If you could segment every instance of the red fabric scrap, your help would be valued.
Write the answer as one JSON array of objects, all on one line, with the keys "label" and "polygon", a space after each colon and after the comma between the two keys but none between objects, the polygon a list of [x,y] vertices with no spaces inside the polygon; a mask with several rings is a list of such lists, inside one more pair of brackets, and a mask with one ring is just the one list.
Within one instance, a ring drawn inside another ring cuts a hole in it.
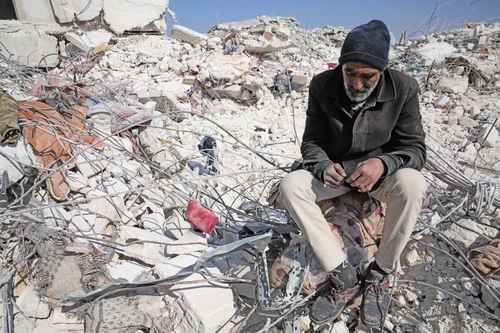
[{"label": "red fabric scrap", "polygon": [[213,232],[216,225],[220,222],[216,214],[210,210],[202,206],[198,201],[194,200],[190,200],[187,205],[186,214],[187,219],[191,224],[196,229],[209,234]]}]

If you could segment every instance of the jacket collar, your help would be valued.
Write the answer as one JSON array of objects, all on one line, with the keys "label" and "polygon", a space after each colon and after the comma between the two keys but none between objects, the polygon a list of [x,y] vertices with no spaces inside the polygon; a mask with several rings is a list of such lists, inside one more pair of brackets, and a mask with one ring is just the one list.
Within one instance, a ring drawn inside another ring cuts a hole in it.
[{"label": "jacket collar", "polygon": [[[377,96],[376,98],[376,102],[385,102],[393,100],[397,97],[397,93],[392,76],[390,69],[386,69],[382,74],[381,78],[378,84],[378,86],[374,92]],[[327,95],[341,102],[343,96],[345,96],[341,66],[341,64],[334,69],[330,80],[326,80],[325,85],[323,88]]]},{"label": "jacket collar", "polygon": [[391,70],[387,69],[382,73],[381,81],[380,79],[380,85],[377,97],[377,102],[385,102],[393,100],[397,98],[397,93],[393,78],[392,77]]}]

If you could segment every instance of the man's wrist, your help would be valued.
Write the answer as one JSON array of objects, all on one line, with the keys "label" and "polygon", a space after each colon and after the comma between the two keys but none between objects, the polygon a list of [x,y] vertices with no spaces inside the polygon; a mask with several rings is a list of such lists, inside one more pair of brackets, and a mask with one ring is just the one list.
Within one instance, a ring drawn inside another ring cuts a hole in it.
[{"label": "man's wrist", "polygon": [[321,181],[322,182],[324,182],[324,173],[328,166],[333,162],[329,160],[324,160],[317,162],[313,169],[313,173],[317,179]]},{"label": "man's wrist", "polygon": [[381,177],[385,177],[387,174],[387,172],[388,168],[386,163],[384,159],[380,157],[376,157],[376,159],[377,159],[381,162],[383,170],[383,172],[381,176]]}]

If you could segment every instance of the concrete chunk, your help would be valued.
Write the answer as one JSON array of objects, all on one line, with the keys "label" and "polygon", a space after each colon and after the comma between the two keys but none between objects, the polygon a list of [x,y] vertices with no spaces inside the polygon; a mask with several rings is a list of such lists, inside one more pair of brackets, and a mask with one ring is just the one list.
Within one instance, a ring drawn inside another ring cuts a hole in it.
[{"label": "concrete chunk", "polygon": [[208,36],[204,34],[195,31],[186,27],[179,25],[173,25],[172,30],[172,38],[179,40],[179,41],[186,42],[194,46],[202,42],[203,41],[208,39]]},{"label": "concrete chunk", "polygon": [[[204,332],[215,332],[235,314],[236,308],[234,304],[232,289],[228,285],[217,283],[216,285],[206,282],[197,282],[205,278],[199,274],[194,274],[180,281],[186,284],[171,288],[181,299],[180,302],[185,310],[189,310],[193,315],[199,321]],[[211,275],[220,276],[221,274],[219,270],[215,268],[209,268]]]},{"label": "concrete chunk", "polygon": [[481,129],[479,137],[479,142],[482,143],[484,142],[484,146],[489,147],[495,147],[500,138],[500,136],[496,127],[491,128],[491,124],[485,124]]},{"label": "concrete chunk", "polygon": [[99,44],[108,43],[112,36],[111,33],[101,29],[102,30],[90,31],[79,34],[72,32],[65,34],[65,38],[72,44],[84,52],[87,53],[92,49],[98,46]]},{"label": "concrete chunk", "polygon": [[183,235],[178,241],[172,242],[168,245],[165,246],[165,255],[172,255],[191,254],[194,252],[203,252],[207,250],[207,239],[202,236],[201,235],[189,230],[183,231]]},{"label": "concrete chunk", "polygon": [[24,290],[18,299],[16,303],[19,309],[25,316],[33,318],[46,318],[50,315],[50,310],[49,305],[41,301],[40,297],[35,291],[33,287],[29,287]]},{"label": "concrete chunk", "polygon": [[454,76],[452,77],[442,77],[439,82],[438,87],[441,91],[448,92],[458,94],[462,94],[466,92],[468,87],[468,78],[466,77],[458,76]]},{"label": "concrete chunk", "polygon": [[241,76],[245,73],[249,71],[251,59],[245,55],[229,55],[213,54],[207,58],[201,69],[206,69],[206,73],[200,74],[201,79],[207,78],[211,78],[215,80],[226,81],[230,82]]},{"label": "concrete chunk", "polygon": [[[482,300],[488,307],[489,308],[494,311],[498,309],[500,309],[500,301],[499,303],[493,294],[491,290],[483,285],[481,288],[482,296]],[[493,279],[489,279],[488,283],[494,291],[495,290],[500,291],[500,282],[497,280]]]},{"label": "concrete chunk", "polygon": [[54,67],[58,62],[58,52],[57,39],[46,32],[64,32],[64,29],[55,24],[49,24],[41,23],[35,24],[17,21],[8,21],[2,20],[0,23],[0,41],[5,46],[0,48],[1,54],[10,59],[22,65],[31,66],[43,66]]},{"label": "concrete chunk", "polygon": [[56,21],[52,9],[51,5],[50,0],[39,0],[35,1],[29,0],[17,0],[13,2],[17,18],[18,20],[23,21],[43,23],[56,23]]},{"label": "concrete chunk", "polygon": [[163,17],[166,7],[168,7],[168,1],[162,0],[129,0],[125,1],[121,0],[104,0],[104,19],[109,25],[112,31],[117,34],[121,34],[127,30],[139,27],[143,27]]},{"label": "concrete chunk", "polygon": [[103,7],[103,0],[86,1],[76,0],[51,0],[52,8],[53,6],[54,13],[60,23],[68,23],[72,22],[76,19],[80,21],[88,21],[96,18],[99,14]]},{"label": "concrete chunk", "polygon": [[115,279],[123,279],[132,282],[143,273],[148,270],[148,268],[130,261],[125,261],[121,260],[116,262],[110,262],[108,265],[108,271],[111,277]]},{"label": "concrete chunk", "polygon": [[417,50],[417,52],[424,60],[426,65],[430,65],[433,61],[438,63],[442,61],[447,57],[451,55],[457,51],[455,47],[450,44],[443,42],[432,42],[424,45]]},{"label": "concrete chunk", "polygon": [[211,29],[209,30],[217,30],[236,31],[240,31],[246,29],[248,29],[252,27],[262,25],[262,22],[256,18],[255,19],[251,19],[239,21],[230,22],[226,22],[218,24]]}]

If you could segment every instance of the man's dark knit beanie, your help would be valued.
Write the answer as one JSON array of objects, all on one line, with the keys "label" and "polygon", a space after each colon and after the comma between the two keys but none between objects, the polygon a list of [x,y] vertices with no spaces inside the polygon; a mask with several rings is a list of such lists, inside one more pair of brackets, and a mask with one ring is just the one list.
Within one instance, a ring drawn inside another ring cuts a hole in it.
[{"label": "man's dark knit beanie", "polygon": [[390,35],[387,27],[381,20],[374,20],[354,28],[349,32],[342,46],[341,53],[339,60],[339,64],[342,65],[347,62],[362,62],[380,70],[384,70],[388,63],[388,56],[390,45]]}]

